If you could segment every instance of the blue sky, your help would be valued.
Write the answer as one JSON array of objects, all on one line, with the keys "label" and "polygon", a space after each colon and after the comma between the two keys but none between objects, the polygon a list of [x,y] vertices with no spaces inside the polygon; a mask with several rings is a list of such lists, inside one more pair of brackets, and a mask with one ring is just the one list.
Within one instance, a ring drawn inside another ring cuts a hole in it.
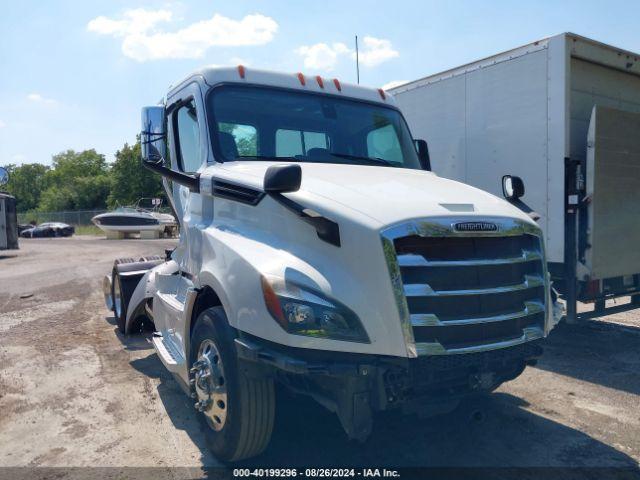
[{"label": "blue sky", "polygon": [[143,0],[77,1],[73,0],[49,1],[23,0],[19,2],[4,2],[0,23],[0,164],[33,162],[50,163],[52,155],[63,150],[94,148],[112,161],[114,152],[126,142],[133,142],[139,126],[140,106],[157,103],[169,86],[195,68],[208,64],[227,65],[241,62],[250,67],[328,75],[355,82],[353,35],[358,34],[361,41],[361,83],[379,87],[393,81],[411,80],[568,30],[632,51],[640,52],[640,37],[637,33],[640,2],[620,1],[542,1],[532,2],[482,1],[321,1],[159,1]]}]

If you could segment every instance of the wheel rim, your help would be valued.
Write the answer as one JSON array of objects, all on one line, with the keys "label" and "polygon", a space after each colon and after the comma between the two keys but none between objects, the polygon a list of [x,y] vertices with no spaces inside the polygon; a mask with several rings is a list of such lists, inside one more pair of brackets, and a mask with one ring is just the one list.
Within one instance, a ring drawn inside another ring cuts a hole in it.
[{"label": "wheel rim", "polygon": [[114,285],[114,289],[113,302],[115,313],[117,318],[120,318],[122,311],[122,299],[121,290],[120,279],[118,275],[116,275]]},{"label": "wheel rim", "polygon": [[194,364],[195,374],[195,388],[198,400],[197,407],[204,415],[210,427],[216,431],[221,431],[226,422],[228,405],[227,404],[227,389],[226,380],[222,358],[216,345],[211,339],[205,339],[200,345],[197,360]]},{"label": "wheel rim", "polygon": [[106,306],[109,311],[113,311],[114,308],[112,290],[112,281],[110,276],[105,276],[103,280],[103,293],[105,301]]}]

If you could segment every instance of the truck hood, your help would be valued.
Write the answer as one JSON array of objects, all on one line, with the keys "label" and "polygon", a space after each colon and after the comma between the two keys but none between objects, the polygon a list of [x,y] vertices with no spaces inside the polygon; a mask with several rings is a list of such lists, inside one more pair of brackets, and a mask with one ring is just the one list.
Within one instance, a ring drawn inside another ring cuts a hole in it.
[{"label": "truck hood", "polygon": [[[455,181],[442,178],[431,172],[410,169],[374,166],[300,163],[302,170],[302,182],[300,191],[286,195],[303,203],[306,198],[318,205],[322,204],[330,210],[339,209],[342,216],[349,216],[347,210],[363,215],[385,226],[408,219],[435,216],[497,216],[517,218],[533,223],[527,215],[504,200],[474,187]],[[250,178],[253,186],[261,188],[264,175],[269,166],[283,162],[244,162],[226,162],[216,174],[231,180],[247,182]]]}]

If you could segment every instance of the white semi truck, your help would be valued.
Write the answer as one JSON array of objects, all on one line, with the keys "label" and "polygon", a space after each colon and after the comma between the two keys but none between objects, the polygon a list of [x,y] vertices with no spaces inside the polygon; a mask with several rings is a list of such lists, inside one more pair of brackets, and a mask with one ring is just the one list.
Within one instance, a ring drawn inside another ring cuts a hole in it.
[{"label": "white semi truck", "polygon": [[632,300],[622,308],[640,307],[640,135],[640,55],[569,33],[545,39],[465,65],[411,82],[391,90],[406,118],[413,133],[428,141],[433,170],[441,176],[465,182],[489,192],[500,193],[500,177],[506,173],[520,176],[527,186],[526,203],[539,214],[547,248],[547,259],[554,284],[567,299],[567,320],[576,321],[576,300],[595,302],[596,312],[603,313],[606,299],[632,295]]},{"label": "white semi truck", "polygon": [[430,172],[425,144],[414,140],[393,98],[383,91],[341,83],[337,80],[240,68],[200,69],[170,90],[161,105],[142,109],[142,137],[144,165],[162,175],[180,223],[180,243],[164,258],[118,259],[104,283],[105,297],[123,333],[135,332],[146,318],[154,322],[153,344],[163,364],[172,372],[210,428],[212,450],[220,459],[233,461],[256,455],[266,447],[272,432],[275,406],[274,383],[309,396],[337,414],[349,438],[366,439],[375,412],[396,407],[425,414],[453,407],[464,396],[490,391],[518,375],[541,354],[540,343],[554,325],[553,303],[541,230],[530,216],[501,198]]}]

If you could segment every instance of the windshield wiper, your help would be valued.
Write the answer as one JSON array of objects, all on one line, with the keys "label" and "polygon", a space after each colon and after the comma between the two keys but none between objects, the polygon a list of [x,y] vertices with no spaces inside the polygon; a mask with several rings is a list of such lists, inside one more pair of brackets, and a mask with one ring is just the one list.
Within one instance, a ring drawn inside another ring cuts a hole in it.
[{"label": "windshield wiper", "polygon": [[301,160],[294,157],[288,156],[277,156],[255,155],[240,155],[232,160],[246,160],[244,159],[263,161],[299,161]]},{"label": "windshield wiper", "polygon": [[[235,158],[234,160],[242,160],[273,161],[287,161],[302,162],[323,163],[327,163],[326,160],[310,160],[304,156],[293,157],[291,156],[282,157],[278,156],[256,155],[243,155]],[[336,153],[330,152],[328,155],[335,157],[358,161],[359,163],[363,164],[380,165],[394,167],[400,166],[392,162],[388,161],[378,157],[370,157],[360,156],[343,153]]]},{"label": "windshield wiper", "polygon": [[398,166],[394,163],[378,157],[373,157],[359,156],[343,153],[337,153],[331,152],[330,155],[336,157],[354,160],[376,165],[381,165],[393,167],[397,167]]}]

